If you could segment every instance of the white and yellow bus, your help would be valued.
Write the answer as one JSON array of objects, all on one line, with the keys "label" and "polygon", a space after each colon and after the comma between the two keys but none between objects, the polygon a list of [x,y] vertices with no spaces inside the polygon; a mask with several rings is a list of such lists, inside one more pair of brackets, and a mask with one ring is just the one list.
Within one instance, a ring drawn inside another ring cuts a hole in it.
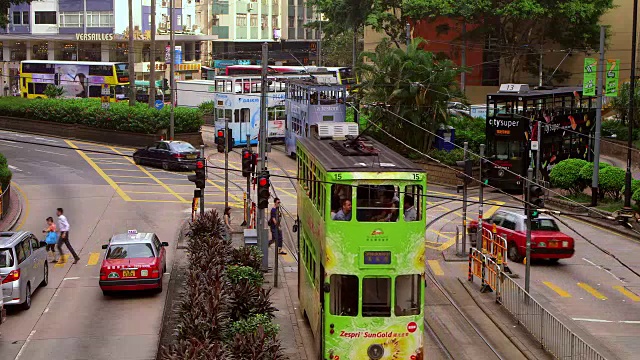
[{"label": "white and yellow bus", "polygon": [[60,87],[64,90],[63,97],[70,98],[100,98],[103,84],[109,85],[111,102],[128,100],[129,79],[128,64],[123,62],[92,62],[70,61],[29,60],[21,62],[20,71],[20,88],[21,96],[25,98],[45,98],[45,88],[50,84]]}]

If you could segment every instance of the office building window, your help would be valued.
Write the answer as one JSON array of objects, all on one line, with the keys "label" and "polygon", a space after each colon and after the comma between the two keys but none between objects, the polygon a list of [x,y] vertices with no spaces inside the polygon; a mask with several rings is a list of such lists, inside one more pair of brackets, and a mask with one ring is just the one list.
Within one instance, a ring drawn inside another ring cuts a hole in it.
[{"label": "office building window", "polygon": [[50,24],[52,25],[57,23],[56,20],[56,12],[54,11],[36,11],[35,14],[35,24]]},{"label": "office building window", "polygon": [[247,26],[247,18],[246,14],[237,14],[236,17],[236,26]]},{"label": "office building window", "polygon": [[288,26],[291,28],[295,27],[295,17],[293,16],[289,16],[288,19]]},{"label": "office building window", "polygon": [[177,15],[176,20],[176,26],[182,26],[182,17],[181,15]]},{"label": "office building window", "polygon": [[104,11],[105,12],[95,11],[87,11],[87,27],[114,27],[114,16],[112,12]]},{"label": "office building window", "polygon": [[13,24],[16,25],[20,25],[22,24],[21,17],[21,12],[17,11],[14,11],[13,14]]},{"label": "office building window", "polygon": [[83,18],[82,13],[76,12],[59,12],[59,23],[60,27],[83,27]]},{"label": "office building window", "polygon": [[272,27],[275,28],[279,28],[278,23],[278,17],[277,15],[273,15],[272,18]]},{"label": "office building window", "polygon": [[258,15],[256,14],[251,14],[250,17],[250,26],[254,27],[258,26]]},{"label": "office building window", "polygon": [[22,14],[22,24],[25,25],[30,25],[30,13],[28,11],[24,11]]}]

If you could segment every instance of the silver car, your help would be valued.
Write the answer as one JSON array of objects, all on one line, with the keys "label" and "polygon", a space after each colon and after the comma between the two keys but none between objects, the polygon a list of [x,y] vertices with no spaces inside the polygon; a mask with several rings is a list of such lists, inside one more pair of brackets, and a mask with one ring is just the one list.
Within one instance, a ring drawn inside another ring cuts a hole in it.
[{"label": "silver car", "polygon": [[25,310],[30,308],[31,304],[31,294],[40,286],[46,286],[48,282],[48,268],[46,248],[46,243],[37,239],[32,233],[23,231],[19,232],[0,232],[0,278],[2,278],[2,293],[4,305],[20,305]]}]

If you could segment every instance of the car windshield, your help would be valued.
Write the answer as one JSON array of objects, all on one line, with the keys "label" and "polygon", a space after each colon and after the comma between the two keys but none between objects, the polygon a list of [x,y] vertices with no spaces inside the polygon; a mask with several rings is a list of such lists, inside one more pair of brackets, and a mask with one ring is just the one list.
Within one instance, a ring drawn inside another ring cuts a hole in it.
[{"label": "car windshield", "polygon": [[122,244],[114,245],[110,246],[107,254],[106,259],[116,259],[139,258],[153,258],[154,255],[151,244],[147,243],[136,243],[132,244]]},{"label": "car windshield", "polygon": [[558,231],[560,231],[560,230],[555,221],[551,219],[536,219],[531,223],[532,225],[532,230]]},{"label": "car windshield", "polygon": [[188,143],[172,143],[171,146],[174,151],[181,152],[189,152],[196,151],[195,147]]},{"label": "car windshield", "polygon": [[0,249],[0,268],[4,268],[13,267],[14,265],[14,260],[13,258],[11,249]]}]

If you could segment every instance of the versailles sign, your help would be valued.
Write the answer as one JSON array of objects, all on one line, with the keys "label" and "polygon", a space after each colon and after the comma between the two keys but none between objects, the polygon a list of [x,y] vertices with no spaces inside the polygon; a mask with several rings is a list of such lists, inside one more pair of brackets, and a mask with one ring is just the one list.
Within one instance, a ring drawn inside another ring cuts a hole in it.
[{"label": "versailles sign", "polygon": [[113,41],[114,39],[114,34],[108,33],[81,33],[83,34],[77,33],[79,34],[75,34],[77,42],[78,41]]}]

